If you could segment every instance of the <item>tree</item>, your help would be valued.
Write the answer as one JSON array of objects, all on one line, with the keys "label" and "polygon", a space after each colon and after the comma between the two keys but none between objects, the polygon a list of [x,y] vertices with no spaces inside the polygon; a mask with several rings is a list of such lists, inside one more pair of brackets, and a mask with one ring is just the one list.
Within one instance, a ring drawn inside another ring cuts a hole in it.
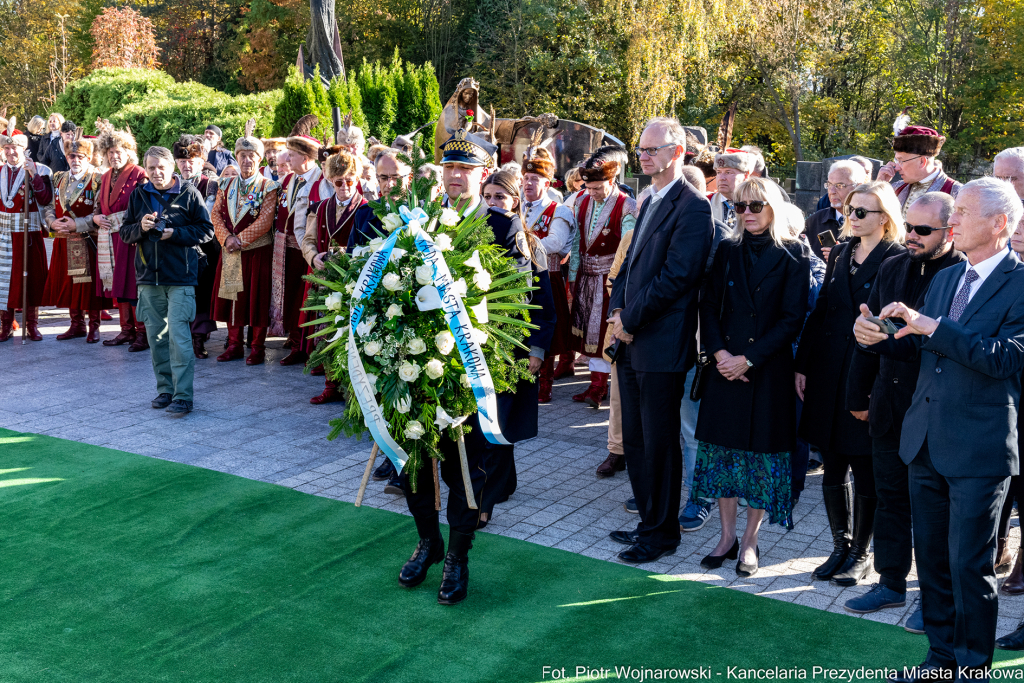
[{"label": "tree", "polygon": [[94,20],[90,31],[94,39],[92,68],[116,67],[156,69],[158,65],[157,58],[158,52],[152,22],[137,11],[128,7],[118,8],[106,8]]}]

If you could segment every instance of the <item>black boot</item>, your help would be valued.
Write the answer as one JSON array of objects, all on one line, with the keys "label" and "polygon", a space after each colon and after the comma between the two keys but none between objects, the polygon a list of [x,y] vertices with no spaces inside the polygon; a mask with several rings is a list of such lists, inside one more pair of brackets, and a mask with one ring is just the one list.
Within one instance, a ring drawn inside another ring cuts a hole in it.
[{"label": "black boot", "polygon": [[385,481],[390,479],[397,474],[394,464],[391,462],[390,458],[385,457],[384,462],[373,471],[372,478],[375,481]]},{"label": "black boot", "polygon": [[412,588],[421,584],[425,579],[429,567],[442,561],[445,557],[443,540],[441,536],[438,518],[436,514],[427,518],[414,518],[420,539],[411,557],[403,566],[399,575],[399,582],[403,587]]},{"label": "black boot", "polygon": [[467,534],[452,530],[450,534],[449,549],[445,559],[442,579],[438,593],[438,604],[453,605],[465,599],[468,592],[468,551],[472,547],[473,533]]},{"label": "black boot", "polygon": [[846,560],[840,570],[833,575],[831,582],[841,586],[854,586],[867,576],[871,570],[873,557],[870,551],[877,501],[875,497],[856,496],[854,507],[854,521],[853,540]]},{"label": "black boot", "polygon": [[853,488],[851,483],[847,483],[837,486],[823,486],[823,497],[834,541],[834,548],[829,558],[812,572],[812,578],[820,580],[828,580],[842,568],[850,549],[852,520],[853,494]]}]

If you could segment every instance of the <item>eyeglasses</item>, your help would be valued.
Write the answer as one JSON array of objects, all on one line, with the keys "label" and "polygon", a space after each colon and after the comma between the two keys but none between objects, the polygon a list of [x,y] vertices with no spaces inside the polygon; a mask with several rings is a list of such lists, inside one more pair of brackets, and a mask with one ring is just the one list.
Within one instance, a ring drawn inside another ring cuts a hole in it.
[{"label": "eyeglasses", "polygon": [[937,228],[925,225],[915,225],[906,223],[906,233],[916,232],[920,237],[928,237],[934,232],[949,229],[949,226],[945,226]]},{"label": "eyeglasses", "polygon": [[868,210],[861,207],[854,207],[846,206],[843,212],[848,216],[852,215],[859,219],[863,220],[870,213],[884,213],[883,211],[877,210]]},{"label": "eyeglasses", "polygon": [[350,187],[355,186],[356,180],[349,178],[340,178],[332,181],[334,186],[338,188],[346,187]]},{"label": "eyeglasses", "polygon": [[393,182],[398,183],[403,179],[407,178],[411,176],[411,174],[399,175],[390,175],[380,174],[376,176],[379,183],[388,183]]},{"label": "eyeglasses", "polygon": [[916,159],[922,158],[925,155],[917,155],[901,160],[894,157],[894,163],[898,165],[902,165],[907,163]]},{"label": "eyeglasses", "polygon": [[852,185],[847,183],[831,183],[826,181],[823,186],[826,191],[830,189],[830,188],[834,188],[838,191],[842,191],[849,187],[852,187]]},{"label": "eyeglasses", "polygon": [[761,201],[753,201],[749,202],[736,202],[734,206],[736,214],[741,214],[746,212],[748,208],[752,214],[760,214],[768,203]]},{"label": "eyeglasses", "polygon": [[646,148],[638,147],[633,150],[637,157],[639,157],[645,154],[649,157],[655,156],[661,149],[679,146],[675,143],[669,143],[656,147],[650,147]]}]

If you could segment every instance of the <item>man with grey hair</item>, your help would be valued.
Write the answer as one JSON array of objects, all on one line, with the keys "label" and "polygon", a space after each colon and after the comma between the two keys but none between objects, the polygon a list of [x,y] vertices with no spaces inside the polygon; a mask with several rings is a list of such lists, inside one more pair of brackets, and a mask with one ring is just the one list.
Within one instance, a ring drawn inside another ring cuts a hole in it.
[{"label": "man with grey hair", "polygon": [[868,318],[873,314],[865,304],[853,328],[857,342],[887,356],[920,360],[918,382],[903,424],[899,452],[902,461],[908,464],[915,549],[924,620],[930,648],[924,663],[889,680],[908,681],[941,676],[986,680],[993,660],[998,612],[995,567],[998,519],[1010,476],[1019,473],[1017,422],[1024,362],[1024,266],[1006,246],[1024,212],[1024,207],[1008,182],[984,177],[962,186],[947,224],[956,246],[968,259],[935,275],[919,310],[897,300],[882,307],[878,319],[899,321],[904,326],[892,335]]},{"label": "man with grey hair", "polygon": [[[863,167],[865,171],[865,178],[864,182],[868,182],[873,179],[874,169],[873,162],[867,157],[856,155],[844,160],[856,163]],[[827,190],[820,198],[816,206],[815,211],[819,211],[831,206],[831,201]]]},{"label": "man with grey hair", "polygon": [[175,416],[183,416],[193,409],[194,356],[190,325],[196,313],[195,290],[197,283],[199,252],[196,247],[214,238],[214,230],[203,198],[193,185],[184,183],[175,176],[175,162],[171,151],[162,147],[150,147],[143,160],[149,180],[132,191],[120,230],[121,238],[126,244],[136,244],[135,271],[138,293],[137,317],[145,323],[159,395],[152,402],[153,409],[163,409]]},{"label": "man with grey hair", "polygon": [[996,178],[1010,183],[1019,197],[1024,198],[1024,147],[1015,147],[1002,150],[994,159],[993,174]]},{"label": "man with grey hair", "polygon": [[857,185],[864,183],[870,178],[863,166],[850,159],[837,161],[830,167],[825,185],[829,206],[808,216],[805,222],[805,233],[814,254],[827,263],[831,248],[823,244],[819,236],[830,232],[833,240],[838,239],[845,220],[842,208],[847,197]]},{"label": "man with grey hair", "polygon": [[714,219],[725,223],[731,230],[735,229],[736,223],[733,196],[739,185],[753,174],[756,166],[756,159],[755,155],[739,150],[730,150],[724,153],[720,153],[715,156],[714,167],[716,172],[717,190],[711,199],[712,214]]}]

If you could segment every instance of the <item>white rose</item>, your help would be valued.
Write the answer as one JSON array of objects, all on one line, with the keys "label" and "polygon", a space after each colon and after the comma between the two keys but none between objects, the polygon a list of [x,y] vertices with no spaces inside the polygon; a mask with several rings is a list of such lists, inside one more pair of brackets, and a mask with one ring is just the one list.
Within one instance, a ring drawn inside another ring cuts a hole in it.
[{"label": "white rose", "polygon": [[440,360],[435,358],[430,360],[425,366],[424,370],[430,379],[436,379],[442,376],[444,371],[444,367]]},{"label": "white rose", "polygon": [[417,355],[426,351],[426,344],[421,338],[412,338],[407,344],[407,348],[410,354]]},{"label": "white rose", "polygon": [[433,239],[436,248],[441,251],[448,251],[453,249],[452,240],[447,234],[441,233],[443,234],[437,234]]},{"label": "white rose", "polygon": [[386,273],[380,282],[388,291],[395,291],[401,288],[401,277],[395,273]]},{"label": "white rose", "polygon": [[325,304],[329,310],[336,311],[340,311],[342,306],[342,294],[339,292],[332,292],[326,296]]},{"label": "white rose", "polygon": [[438,221],[443,225],[450,227],[457,225],[459,223],[460,219],[459,213],[450,208],[443,208]]},{"label": "white rose", "polygon": [[404,222],[399,214],[389,213],[381,222],[388,232],[392,231],[403,226]]},{"label": "white rose", "polygon": [[353,281],[348,283],[345,288],[346,292],[351,295],[354,291],[356,287],[356,282]]},{"label": "white rose", "polygon": [[403,312],[402,305],[395,303],[389,306],[385,313],[385,315],[389,320],[397,316],[401,316]]},{"label": "white rose", "polygon": [[369,341],[364,345],[363,350],[365,354],[372,357],[376,356],[380,353],[381,349],[381,343],[378,341]]},{"label": "white rose", "polygon": [[444,355],[449,355],[454,348],[455,342],[453,335],[448,331],[442,331],[435,336],[434,341],[436,348]]},{"label": "white rose", "polygon": [[473,275],[473,281],[476,286],[483,291],[488,291],[491,285],[492,279],[490,274],[486,270],[481,270]]},{"label": "white rose", "polygon": [[371,239],[367,246],[371,248],[373,252],[375,252],[380,249],[384,242],[384,238],[376,237]]},{"label": "white rose", "polygon": [[420,373],[420,368],[417,364],[405,361],[399,366],[398,373],[400,379],[406,382],[412,382],[416,380]]},{"label": "white rose", "polygon": [[424,264],[419,266],[415,270],[415,276],[416,282],[420,285],[431,285],[433,282],[433,267],[429,264]]},{"label": "white rose", "polygon": [[467,388],[471,388],[471,383],[468,374],[463,374],[460,380],[462,385]]},{"label": "white rose", "polygon": [[425,433],[425,427],[418,421],[410,421],[405,428],[405,437],[409,439],[420,439]]},{"label": "white rose", "polygon": [[375,392],[376,390],[377,376],[371,373],[367,373],[365,375],[370,386]]},{"label": "white rose", "polygon": [[399,413],[406,414],[410,412],[411,408],[411,397],[407,394],[395,402],[395,408]]},{"label": "white rose", "polygon": [[482,330],[476,328],[472,328],[470,332],[473,339],[477,344],[481,346],[485,345],[488,340],[488,334]]}]

